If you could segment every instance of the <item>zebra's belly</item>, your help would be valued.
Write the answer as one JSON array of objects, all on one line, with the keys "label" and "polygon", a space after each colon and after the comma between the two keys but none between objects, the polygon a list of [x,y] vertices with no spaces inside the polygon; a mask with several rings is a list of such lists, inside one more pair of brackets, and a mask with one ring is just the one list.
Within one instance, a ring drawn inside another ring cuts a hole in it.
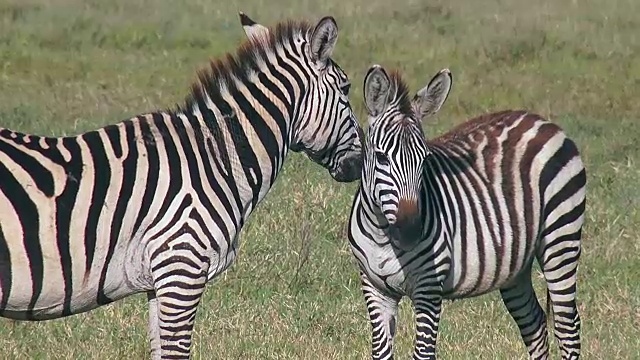
[{"label": "zebra's belly", "polygon": [[[35,272],[28,261],[21,261],[17,256],[7,269],[1,269],[0,294],[0,316],[20,320],[48,320],[85,312],[135,293],[140,292],[139,288],[130,286],[123,266],[117,261],[112,261],[105,274],[101,263],[96,262],[89,272],[85,272],[84,262],[73,263],[71,267],[61,267],[59,257],[48,252],[43,253],[42,270]],[[120,253],[116,252],[114,257],[119,257]]]},{"label": "zebra's belly", "polygon": [[[76,314],[92,310],[100,306],[96,301],[95,295],[88,294],[72,298],[68,305],[64,298],[64,294],[50,294],[45,297],[39,297],[36,307],[31,307],[30,303],[30,299],[19,299],[7,304],[5,308],[0,311],[2,317],[20,320],[47,320],[59,318]],[[71,311],[67,312],[64,309],[68,306]]]},{"label": "zebra's belly", "polygon": [[453,260],[450,268],[449,275],[445,280],[443,284],[443,293],[445,298],[454,299],[473,297],[478,296],[503,288],[507,287],[511,284],[525,271],[529,270],[533,254],[527,254],[513,259],[506,257],[502,258],[498,257],[484,257],[482,261],[478,260],[464,262]]},{"label": "zebra's belly", "polygon": [[139,291],[124,291],[121,289],[116,293],[109,293],[105,294],[107,301],[99,301],[98,292],[98,288],[93,289],[84,289],[76,292],[69,298],[65,297],[64,291],[59,291],[40,295],[36,297],[35,306],[32,306],[32,293],[11,293],[8,302],[4,308],[0,310],[0,316],[18,320],[49,320],[68,316],[90,311],[138,292]]}]

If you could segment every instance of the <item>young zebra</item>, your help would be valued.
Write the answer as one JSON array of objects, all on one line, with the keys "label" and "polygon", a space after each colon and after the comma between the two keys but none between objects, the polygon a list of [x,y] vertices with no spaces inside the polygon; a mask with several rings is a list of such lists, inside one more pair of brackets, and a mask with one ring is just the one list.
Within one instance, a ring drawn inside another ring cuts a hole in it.
[{"label": "young zebra", "polygon": [[24,320],[47,320],[81,313],[142,291],[148,295],[151,358],[188,359],[195,313],[206,283],[227,269],[236,257],[238,246],[237,236],[243,224],[274,183],[289,149],[306,153],[313,160],[326,168],[336,181],[347,182],[359,179],[361,170],[360,128],[348,102],[349,78],[331,58],[339,31],[333,17],[324,17],[314,27],[305,22],[284,22],[242,44],[235,55],[211,62],[210,70],[202,73],[185,103],[174,110],[150,113],[73,137],[49,138],[0,129],[0,316]]},{"label": "young zebra", "polygon": [[535,296],[531,278],[532,261],[535,257],[544,272],[554,316],[555,333],[564,359],[577,359],[580,351],[580,321],[576,305],[576,276],[585,206],[585,170],[576,146],[559,127],[539,116],[522,111],[508,111],[480,116],[433,140],[426,141],[420,120],[437,112],[447,98],[453,78],[448,70],[442,70],[410,101],[405,84],[397,73],[388,74],[382,67],[372,66],[364,81],[364,96],[369,122],[361,185],[353,203],[349,227],[350,246],[360,266],[363,291],[372,326],[372,359],[392,359],[397,307],[401,297],[406,296],[412,300],[416,317],[416,335],[413,359],[434,359],[442,300],[472,297],[499,289],[506,307],[517,324],[532,359],[545,359],[549,356],[545,316]]}]

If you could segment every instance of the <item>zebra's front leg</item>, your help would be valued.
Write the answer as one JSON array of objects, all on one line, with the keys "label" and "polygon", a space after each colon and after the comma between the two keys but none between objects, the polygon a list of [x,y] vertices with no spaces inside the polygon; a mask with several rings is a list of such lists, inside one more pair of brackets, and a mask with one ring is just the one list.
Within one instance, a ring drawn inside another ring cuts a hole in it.
[{"label": "zebra's front leg", "polygon": [[389,360],[393,359],[393,343],[396,327],[397,311],[400,297],[395,297],[385,294],[376,288],[370,281],[366,275],[361,272],[362,289],[370,319],[372,330],[372,360]]},{"label": "zebra's front leg", "polygon": [[149,312],[148,327],[148,335],[150,347],[150,356],[152,360],[161,360],[161,348],[160,331],[158,313],[158,301],[154,291],[148,291],[147,294]]},{"label": "zebra's front leg", "polygon": [[[160,254],[151,262],[155,293],[155,298],[150,298],[149,302],[150,318],[149,323],[150,327],[149,331],[151,346],[151,354],[153,359],[189,359],[192,339],[192,332],[195,321],[197,308],[206,285],[209,264],[205,257],[194,253],[194,249],[189,246],[177,244],[173,249],[166,250],[164,254]],[[188,255],[176,250],[175,247],[189,248]]]},{"label": "zebra's front leg", "polygon": [[416,331],[413,360],[436,360],[436,344],[442,305],[442,288],[440,283],[431,285],[427,284],[420,285],[412,296],[416,325]]}]

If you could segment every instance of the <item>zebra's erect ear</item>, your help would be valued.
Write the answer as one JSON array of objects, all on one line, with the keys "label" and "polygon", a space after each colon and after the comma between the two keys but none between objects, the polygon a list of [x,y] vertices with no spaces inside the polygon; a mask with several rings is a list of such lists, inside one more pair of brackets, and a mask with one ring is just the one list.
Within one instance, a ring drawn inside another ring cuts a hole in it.
[{"label": "zebra's erect ear", "polygon": [[364,98],[365,106],[370,117],[376,117],[385,111],[389,102],[389,96],[391,88],[391,82],[388,75],[382,66],[375,64],[366,73],[364,81]]},{"label": "zebra's erect ear", "polygon": [[244,31],[246,35],[249,39],[253,40],[257,38],[266,37],[269,33],[268,28],[262,25],[257,23],[245,14],[243,12],[239,12],[240,21]]},{"label": "zebra's erect ear", "polygon": [[449,69],[445,68],[437,73],[425,87],[418,91],[412,101],[412,106],[415,113],[420,119],[423,119],[434,114],[439,110],[446,100],[451,89],[452,83],[452,75]]},{"label": "zebra's erect ear", "polygon": [[328,16],[321,19],[313,30],[310,41],[311,46],[310,47],[311,55],[312,59],[317,61],[321,64],[326,64],[331,56],[338,38],[338,29],[337,24],[334,18],[330,16]]}]

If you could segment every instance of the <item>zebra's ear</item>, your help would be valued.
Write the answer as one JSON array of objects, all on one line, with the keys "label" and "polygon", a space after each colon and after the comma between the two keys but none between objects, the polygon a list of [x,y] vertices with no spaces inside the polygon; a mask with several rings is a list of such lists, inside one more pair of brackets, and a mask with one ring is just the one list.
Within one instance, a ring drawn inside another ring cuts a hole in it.
[{"label": "zebra's ear", "polygon": [[452,75],[449,69],[445,68],[437,73],[425,87],[418,91],[412,101],[412,106],[415,113],[420,119],[423,119],[434,114],[439,110],[446,100],[451,89],[452,83]]},{"label": "zebra's ear", "polygon": [[389,77],[384,68],[376,64],[371,67],[366,73],[364,81],[364,98],[365,106],[370,117],[376,117],[385,111],[389,102],[389,96],[391,88],[391,82]]},{"label": "zebra's ear", "polygon": [[241,11],[240,10],[239,15],[241,24],[246,35],[250,40],[254,40],[257,38],[266,37],[269,33],[268,28],[262,25],[257,23]]},{"label": "zebra's ear", "polygon": [[321,19],[313,30],[310,41],[311,46],[310,47],[311,55],[312,59],[317,61],[321,64],[326,64],[331,56],[338,38],[338,29],[337,24],[334,18],[330,16],[328,16]]}]

